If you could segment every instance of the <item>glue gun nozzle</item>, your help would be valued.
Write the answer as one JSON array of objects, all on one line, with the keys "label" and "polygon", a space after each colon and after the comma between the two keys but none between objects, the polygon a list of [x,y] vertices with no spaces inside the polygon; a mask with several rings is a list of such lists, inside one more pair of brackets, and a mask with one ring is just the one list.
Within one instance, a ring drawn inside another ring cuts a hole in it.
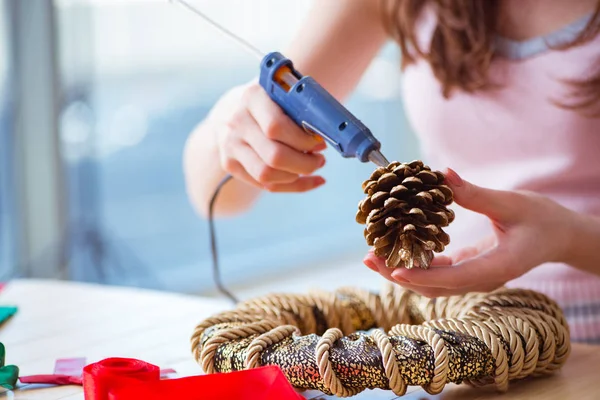
[{"label": "glue gun nozzle", "polygon": [[387,167],[389,164],[389,162],[383,155],[379,150],[373,150],[368,156],[369,161],[373,162],[375,164],[380,167]]}]

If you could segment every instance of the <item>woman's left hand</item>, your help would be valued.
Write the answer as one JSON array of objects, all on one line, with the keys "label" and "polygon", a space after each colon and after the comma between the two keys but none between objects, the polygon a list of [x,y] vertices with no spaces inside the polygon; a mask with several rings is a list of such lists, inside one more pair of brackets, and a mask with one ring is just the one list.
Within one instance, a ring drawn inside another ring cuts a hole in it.
[{"label": "woman's left hand", "polygon": [[446,181],[454,192],[455,202],[462,207],[487,216],[493,225],[493,234],[480,241],[476,246],[461,249],[449,256],[439,255],[435,257],[429,269],[386,268],[384,259],[378,258],[371,251],[364,259],[365,265],[378,272],[390,281],[428,297],[448,296],[473,292],[485,292],[493,290],[539,265],[548,262],[559,262],[564,260],[570,249],[570,242],[573,238],[575,213],[547,198],[533,193],[502,191],[483,188],[462,180],[454,170],[447,170]]}]

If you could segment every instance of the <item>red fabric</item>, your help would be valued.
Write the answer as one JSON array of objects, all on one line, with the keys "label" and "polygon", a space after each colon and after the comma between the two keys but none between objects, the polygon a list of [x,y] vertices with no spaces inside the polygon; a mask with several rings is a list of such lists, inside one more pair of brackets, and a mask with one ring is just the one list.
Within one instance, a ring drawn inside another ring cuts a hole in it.
[{"label": "red fabric", "polygon": [[187,377],[156,382],[145,385],[130,386],[118,390],[109,400],[134,400],[138,399],[153,400],[173,399],[184,400],[222,400],[226,399],[237,400],[304,400],[304,397],[297,393],[287,380],[278,367],[272,366],[235,372]]},{"label": "red fabric", "polygon": [[146,383],[157,382],[160,380],[160,372],[159,367],[139,360],[126,358],[108,358],[95,363],[89,364],[84,368],[83,375],[83,385],[86,400],[108,400],[110,392],[142,382]]},{"label": "red fabric", "polygon": [[20,383],[35,384],[73,385],[81,385],[83,369],[86,364],[86,358],[65,358],[56,360],[53,374],[48,374],[25,376],[19,377]]},{"label": "red fabric", "polygon": [[67,385],[82,385],[82,378],[77,376],[56,374],[52,374],[50,375],[33,375],[29,376],[19,377],[19,382],[26,384],[44,384]]},{"label": "red fabric", "polygon": [[171,368],[167,368],[165,369],[161,369],[160,372],[160,378],[162,379],[167,378],[171,375],[173,375],[177,374],[177,371]]},{"label": "red fabric", "polygon": [[[278,367],[270,366],[236,372],[194,376],[175,379],[159,380],[158,367],[135,359],[107,359],[119,361],[109,361],[105,360],[90,365],[85,368],[83,382],[86,400],[162,400],[167,399],[190,400],[221,400],[225,399],[246,400],[303,400],[304,398],[294,390]],[[126,363],[132,363],[130,368]]]},{"label": "red fabric", "polygon": [[[25,376],[19,377],[20,382],[26,384],[41,384],[64,385],[82,385],[82,378],[83,370],[86,364],[86,358],[66,358],[56,360],[54,372],[53,374],[44,374]],[[160,378],[167,378],[171,375],[177,374],[175,370],[170,368],[160,370]]]}]

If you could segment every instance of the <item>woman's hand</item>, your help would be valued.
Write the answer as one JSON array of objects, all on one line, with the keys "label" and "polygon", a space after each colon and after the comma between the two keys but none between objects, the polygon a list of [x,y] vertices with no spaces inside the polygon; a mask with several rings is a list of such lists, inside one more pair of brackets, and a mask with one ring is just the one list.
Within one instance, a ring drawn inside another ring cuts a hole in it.
[{"label": "woman's hand", "polygon": [[[326,161],[320,151],[326,147],[324,143],[307,134],[295,125],[254,81],[234,89],[221,98],[207,117],[194,130],[186,142],[183,157],[186,191],[193,207],[202,216],[208,216],[209,205],[216,187],[229,172],[236,178],[223,187],[213,211],[215,216],[235,215],[249,209],[265,189],[274,192],[302,192],[311,190],[323,184],[325,180],[315,173]],[[376,1],[357,1],[343,2],[332,0],[314,2],[305,15],[294,38],[283,52],[303,75],[312,77],[340,102],[344,102],[355,88],[364,73],[389,37],[381,21],[380,3]]]},{"label": "woman's hand", "polygon": [[385,260],[377,258],[372,252],[367,255],[364,261],[368,267],[378,272],[391,281],[428,297],[446,296],[481,291],[485,292],[493,290],[539,265],[548,262],[566,262],[572,253],[576,221],[580,220],[580,215],[542,196],[533,193],[501,191],[482,188],[462,180],[453,170],[448,170],[445,177],[454,194],[456,203],[465,208],[487,216],[493,225],[494,230],[492,235],[481,240],[476,246],[461,249],[451,256],[440,255],[435,258],[430,268],[426,270],[416,268],[409,270],[404,268],[390,269],[385,266]]},{"label": "woman's hand", "polygon": [[326,148],[325,142],[308,134],[297,126],[269,97],[256,81],[236,88],[225,95],[213,109],[207,122],[216,136],[216,143],[222,169],[242,181],[259,188],[274,192],[303,192],[316,188],[324,183],[323,177],[311,175],[325,164],[325,158],[320,152]]}]

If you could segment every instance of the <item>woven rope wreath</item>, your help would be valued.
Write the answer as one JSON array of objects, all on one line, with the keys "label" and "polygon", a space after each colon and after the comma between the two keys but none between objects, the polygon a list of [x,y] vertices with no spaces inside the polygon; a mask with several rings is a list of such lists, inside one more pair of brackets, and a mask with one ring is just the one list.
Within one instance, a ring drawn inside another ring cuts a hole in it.
[{"label": "woven rope wreath", "polygon": [[408,385],[420,385],[430,394],[441,393],[446,383],[493,384],[501,391],[506,391],[509,381],[552,373],[563,365],[570,352],[569,328],[558,305],[542,294],[528,290],[502,289],[487,294],[477,293],[445,298],[429,299],[391,284],[377,294],[357,288],[343,288],[331,293],[317,290],[306,295],[292,294],[274,294],[240,303],[234,310],[221,313],[205,320],[196,327],[191,339],[193,354],[206,373],[227,372],[267,365],[278,365],[293,386],[303,389],[314,389],[341,397],[352,396],[366,389],[389,389],[399,396],[404,394]]}]

